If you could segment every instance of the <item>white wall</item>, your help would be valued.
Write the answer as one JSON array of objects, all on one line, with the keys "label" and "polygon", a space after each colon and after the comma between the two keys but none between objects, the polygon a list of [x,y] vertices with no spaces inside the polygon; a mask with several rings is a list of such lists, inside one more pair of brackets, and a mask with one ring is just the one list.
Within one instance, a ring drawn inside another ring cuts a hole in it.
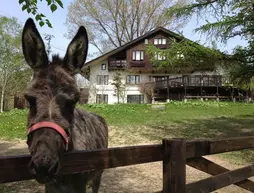
[{"label": "white wall", "polygon": [[[113,82],[113,78],[116,72],[116,71],[108,71],[108,63],[109,62],[105,61],[95,65],[90,66],[90,86],[88,102],[89,104],[96,103],[96,94],[107,94],[108,96],[108,103],[111,104],[117,103],[117,97],[114,90],[114,86],[110,84]],[[122,97],[120,100],[121,104],[122,102],[127,103],[127,95],[138,95],[142,94],[139,90],[139,85],[126,85],[125,89],[124,100]],[[183,76],[180,74],[140,74],[140,82],[142,83],[149,82],[149,76],[170,76],[170,78],[179,77]],[[109,84],[107,85],[97,85],[97,75],[108,75],[109,77]],[[126,79],[127,75],[129,75],[127,72],[123,71],[118,71],[119,73],[120,72],[123,78],[123,84],[126,84]],[[209,72],[203,73],[199,72],[195,72],[190,75],[201,75],[199,74],[213,75],[216,73],[214,72]],[[101,64],[103,63],[107,64],[106,65],[106,70],[101,70]]]},{"label": "white wall", "polygon": [[[117,103],[117,98],[116,94],[114,90],[114,86],[110,84],[114,81],[113,80],[114,76],[116,72],[116,71],[108,71],[108,65],[107,61],[101,63],[91,66],[90,67],[90,87],[88,103],[90,104],[92,103],[96,103],[96,94],[107,94],[108,96],[108,103],[111,104]],[[125,96],[122,98],[120,98],[120,102],[122,102],[126,103],[127,101],[127,95],[137,95],[141,94],[139,90],[139,85],[126,85],[125,88]],[[109,77],[109,84],[107,85],[97,85],[97,75],[108,75]],[[149,80],[149,76],[147,75],[140,75],[140,81],[141,83],[150,81]],[[123,78],[123,84],[126,84],[126,76],[130,74],[124,71],[118,71],[119,72],[120,72]],[[101,64],[103,63],[107,64],[106,65],[106,70],[101,70]]]}]

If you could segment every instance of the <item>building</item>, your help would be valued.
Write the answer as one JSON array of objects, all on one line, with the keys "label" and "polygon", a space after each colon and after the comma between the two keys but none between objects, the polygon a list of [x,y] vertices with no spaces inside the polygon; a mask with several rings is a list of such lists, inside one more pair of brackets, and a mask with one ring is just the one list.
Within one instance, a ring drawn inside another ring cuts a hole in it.
[{"label": "building", "polygon": [[[88,103],[104,103],[113,104],[118,102],[118,99],[122,103],[150,103],[158,101],[181,100],[190,98],[195,99],[200,98],[201,100],[206,99],[234,99],[239,100],[246,96],[246,92],[233,87],[229,83],[227,79],[223,74],[223,70],[217,69],[208,69],[183,71],[173,72],[167,69],[157,69],[152,63],[144,50],[147,44],[151,43],[162,49],[166,49],[170,47],[171,38],[175,38],[177,40],[181,40],[180,36],[164,28],[160,27],[128,43],[105,54],[86,63],[82,70],[85,75],[90,81],[90,85]],[[120,73],[124,86],[119,97],[117,95],[115,88],[112,84],[114,77],[118,73]],[[163,60],[163,57],[158,57],[158,60]]]}]

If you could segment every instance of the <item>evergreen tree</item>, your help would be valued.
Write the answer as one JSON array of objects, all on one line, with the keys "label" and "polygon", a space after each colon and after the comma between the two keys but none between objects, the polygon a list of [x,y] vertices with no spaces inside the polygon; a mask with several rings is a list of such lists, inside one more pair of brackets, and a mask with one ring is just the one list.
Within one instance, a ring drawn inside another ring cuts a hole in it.
[{"label": "evergreen tree", "polygon": [[[230,55],[215,49],[205,48],[204,47],[184,38],[181,40],[173,42],[172,49],[161,51],[157,49],[153,46],[149,46],[147,50],[150,53],[154,53],[159,52],[167,56],[167,61],[158,64],[158,66],[163,66],[167,65],[180,67],[184,67],[184,65],[188,65],[192,67],[206,67],[203,65],[207,65],[211,67],[216,64],[230,65],[231,69],[232,69],[229,74],[233,83],[246,89],[253,89],[254,63],[254,41],[253,37],[254,29],[254,0],[191,0],[190,3],[183,6],[178,5],[171,7],[168,11],[169,17],[174,17],[179,21],[185,21],[189,20],[195,15],[199,20],[204,18],[207,22],[194,30],[197,32],[207,35],[207,39],[219,41],[225,44],[233,38],[238,36],[247,41],[247,45],[243,47],[236,46]],[[216,22],[210,22],[208,21],[211,17],[215,18]],[[207,63],[207,61],[212,61],[211,63]]]}]

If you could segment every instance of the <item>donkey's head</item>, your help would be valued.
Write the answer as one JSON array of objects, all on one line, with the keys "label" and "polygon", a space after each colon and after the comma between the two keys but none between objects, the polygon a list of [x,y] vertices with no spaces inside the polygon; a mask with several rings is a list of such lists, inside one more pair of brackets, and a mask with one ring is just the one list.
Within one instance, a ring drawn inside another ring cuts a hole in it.
[{"label": "donkey's head", "polygon": [[70,131],[73,123],[75,105],[79,99],[79,92],[75,81],[74,76],[81,68],[86,60],[88,45],[88,40],[86,31],[84,27],[80,27],[76,35],[69,45],[65,57],[62,59],[54,55],[52,61],[49,61],[43,41],[32,19],[29,18],[25,24],[22,37],[22,44],[24,57],[29,66],[33,69],[34,75],[25,92],[25,97],[29,104],[30,108],[28,118],[28,135],[27,142],[32,158],[29,164],[29,169],[39,183],[45,183],[51,180],[59,172],[61,159],[64,152],[68,147]]}]

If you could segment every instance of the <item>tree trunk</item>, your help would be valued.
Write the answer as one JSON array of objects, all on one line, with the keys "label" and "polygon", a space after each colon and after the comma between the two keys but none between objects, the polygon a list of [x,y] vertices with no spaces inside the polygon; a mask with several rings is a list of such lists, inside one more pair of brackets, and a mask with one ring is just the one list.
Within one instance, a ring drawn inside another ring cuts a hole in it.
[{"label": "tree trunk", "polygon": [[4,101],[5,87],[4,85],[1,91],[1,95],[0,108],[0,113],[3,113]]},{"label": "tree trunk", "polygon": [[117,95],[118,105],[120,102],[120,95],[118,90]]}]

